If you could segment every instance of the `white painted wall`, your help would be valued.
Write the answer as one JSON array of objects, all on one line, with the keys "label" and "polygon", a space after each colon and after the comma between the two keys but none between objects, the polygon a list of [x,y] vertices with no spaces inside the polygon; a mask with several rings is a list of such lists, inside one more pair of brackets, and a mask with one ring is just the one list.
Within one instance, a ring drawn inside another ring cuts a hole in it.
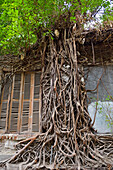
[{"label": "white painted wall", "polygon": [[[113,102],[109,101],[107,102],[103,102],[99,101],[97,105],[97,109],[96,118],[94,126],[95,130],[96,129],[98,133],[113,133]],[[90,115],[92,119],[92,123],[93,122],[94,116],[96,109],[96,102],[91,102],[93,103],[89,104],[88,109]]]}]

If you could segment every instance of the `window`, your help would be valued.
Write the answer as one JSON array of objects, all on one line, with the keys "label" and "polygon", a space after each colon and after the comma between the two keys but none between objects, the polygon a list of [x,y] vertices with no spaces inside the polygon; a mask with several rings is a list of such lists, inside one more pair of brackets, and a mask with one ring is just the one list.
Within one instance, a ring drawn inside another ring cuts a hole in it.
[{"label": "window", "polygon": [[10,81],[5,84],[7,85],[5,85],[2,93],[0,109],[0,131],[3,132],[18,132],[16,133],[25,132],[35,132],[39,131],[39,101],[40,81],[40,72],[30,73],[32,72],[28,73],[19,73],[14,76],[13,79],[12,84]]}]

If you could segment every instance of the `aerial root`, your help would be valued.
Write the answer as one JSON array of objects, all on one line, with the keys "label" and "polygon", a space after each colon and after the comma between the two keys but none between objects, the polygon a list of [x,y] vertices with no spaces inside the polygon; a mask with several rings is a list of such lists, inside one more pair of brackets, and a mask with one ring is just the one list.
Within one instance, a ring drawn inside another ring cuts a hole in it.
[{"label": "aerial root", "polygon": [[89,114],[87,110],[87,96],[85,88],[85,84],[83,80],[84,75],[81,67],[77,66],[77,61],[76,46],[75,39],[71,38],[71,39],[65,41],[63,45],[60,40],[56,43],[50,40],[51,45],[49,51],[43,52],[45,53],[44,66],[42,73],[41,80],[41,96],[43,96],[41,102],[41,128],[43,133],[39,133],[38,135],[33,138],[28,139],[18,143],[17,147],[19,151],[17,154],[8,161],[8,164],[20,164],[23,169],[39,169],[43,168],[48,169],[67,169],[65,168],[83,169],[105,167],[109,169],[113,166],[113,136],[102,136],[96,135],[95,131],[91,125],[91,119]]}]

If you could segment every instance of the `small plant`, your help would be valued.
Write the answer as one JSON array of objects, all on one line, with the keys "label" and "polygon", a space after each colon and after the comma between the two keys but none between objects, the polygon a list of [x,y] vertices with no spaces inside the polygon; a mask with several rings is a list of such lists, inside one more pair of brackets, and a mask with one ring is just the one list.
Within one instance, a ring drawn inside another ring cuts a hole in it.
[{"label": "small plant", "polygon": [[111,101],[112,97],[108,95],[104,101],[100,102],[101,101],[95,102],[95,109],[97,104],[97,109],[98,113],[103,115],[105,117],[105,121],[109,123],[107,123],[108,128],[112,127],[113,125],[113,102]]}]

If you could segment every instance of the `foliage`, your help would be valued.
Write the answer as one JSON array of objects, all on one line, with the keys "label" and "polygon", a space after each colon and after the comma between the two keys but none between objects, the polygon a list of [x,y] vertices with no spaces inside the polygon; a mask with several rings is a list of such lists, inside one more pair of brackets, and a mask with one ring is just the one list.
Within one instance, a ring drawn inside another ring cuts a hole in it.
[{"label": "foliage", "polygon": [[65,14],[71,13],[70,18],[71,21],[75,21],[76,22],[77,20],[75,12],[78,11],[84,18],[85,22],[88,20],[93,19],[98,11],[103,7],[104,7],[105,15],[103,15],[104,19],[106,19],[108,14],[110,18],[111,17],[110,6],[110,2],[107,0],[108,1],[102,0],[90,0],[92,1],[84,0],[76,0],[74,1],[68,0],[20,0],[1,0],[0,3],[0,24],[1,22],[0,29],[0,40],[1,38],[0,47],[0,54],[18,54],[21,50],[21,48],[27,49],[30,45],[35,43],[39,37],[37,37],[38,32],[42,31],[43,35],[50,34],[53,29],[55,21],[61,16]]},{"label": "foliage", "polygon": [[107,123],[108,128],[112,127],[110,128],[112,128],[113,124],[113,107],[112,106],[113,104],[111,100],[113,99],[111,95],[110,97],[109,94],[105,99],[105,100],[101,102],[97,101],[99,102],[95,102],[95,109],[97,104],[97,112],[103,116],[104,118],[105,116],[105,120]]}]

